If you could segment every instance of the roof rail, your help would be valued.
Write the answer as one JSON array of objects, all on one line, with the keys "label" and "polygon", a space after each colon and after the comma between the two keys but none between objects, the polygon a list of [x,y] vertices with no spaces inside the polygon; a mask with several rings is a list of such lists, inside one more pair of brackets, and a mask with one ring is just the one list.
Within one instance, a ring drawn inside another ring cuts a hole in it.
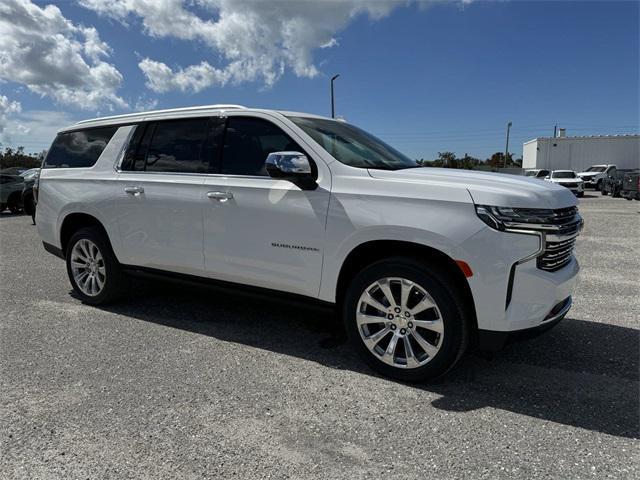
[{"label": "roof rail", "polygon": [[110,120],[149,115],[155,115],[167,113],[186,112],[203,110],[214,109],[246,109],[246,106],[233,104],[214,104],[212,105],[208,105],[189,107],[183,107],[177,108],[138,112],[126,114],[89,119],[78,121],[76,125],[105,120]]}]

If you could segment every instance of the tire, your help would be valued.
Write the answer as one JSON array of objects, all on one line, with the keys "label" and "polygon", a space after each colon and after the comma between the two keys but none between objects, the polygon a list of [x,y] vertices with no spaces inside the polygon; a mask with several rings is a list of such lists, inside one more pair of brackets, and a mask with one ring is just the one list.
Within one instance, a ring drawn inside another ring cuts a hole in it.
[{"label": "tire", "polygon": [[[403,381],[414,382],[438,378],[453,368],[466,349],[469,338],[469,321],[464,302],[450,278],[443,270],[417,262],[414,258],[394,257],[374,263],[358,273],[348,286],[342,306],[342,314],[349,340],[358,353],[372,369],[386,376]],[[387,284],[397,308],[388,301],[379,285],[385,284],[384,279],[390,280]],[[423,300],[432,300],[436,307],[413,312]],[[381,322],[369,323],[359,323],[365,313],[368,321],[382,313]],[[403,306],[400,292],[402,283],[408,287],[407,301]],[[394,354],[390,356],[382,353],[388,349],[394,337],[397,341]],[[430,321],[430,326],[426,329],[411,322]],[[381,311],[367,302],[378,299],[378,306],[387,308]],[[407,355],[406,342],[414,355]],[[364,337],[373,337],[369,342],[370,348],[365,342]],[[427,341],[427,350],[420,347]]]},{"label": "tire", "polygon": [[604,187],[603,186],[600,190],[602,196],[607,196],[608,194],[608,193]]},{"label": "tire", "polygon": [[[73,234],[68,243],[65,256],[68,276],[74,290],[83,303],[94,305],[104,305],[112,302],[120,296],[125,288],[125,279],[120,266],[113,252],[105,233],[100,229],[95,227],[81,228]],[[77,264],[86,264],[87,268],[77,268]],[[93,280],[86,278],[93,275]],[[83,262],[83,258],[90,260]],[[86,279],[86,284],[81,282]],[[86,272],[82,275],[82,270]]]},{"label": "tire", "polygon": [[0,213],[4,211],[7,207],[8,206],[4,203],[0,203]]},{"label": "tire", "polygon": [[584,197],[584,190],[583,192],[579,192],[577,193],[577,197]]},{"label": "tire", "polygon": [[602,190],[602,179],[601,179],[597,181],[595,188],[597,190]]}]

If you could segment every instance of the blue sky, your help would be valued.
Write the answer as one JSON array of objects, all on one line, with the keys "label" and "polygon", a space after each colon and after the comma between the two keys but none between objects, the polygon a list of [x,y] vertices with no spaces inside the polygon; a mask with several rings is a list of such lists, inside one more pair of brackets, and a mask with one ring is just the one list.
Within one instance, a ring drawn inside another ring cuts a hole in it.
[{"label": "blue sky", "polygon": [[[329,114],[329,77],[336,72],[342,75],[336,82],[336,113],[375,134],[414,158],[434,158],[439,150],[482,157],[504,150],[506,122],[513,121],[510,150],[520,156],[523,141],[552,134],[554,124],[566,128],[569,135],[638,133],[639,127],[639,2],[540,2],[504,1],[442,2],[434,4],[365,2],[361,0],[324,4],[322,10],[279,3],[277,16],[305,20],[291,47],[283,53],[282,25],[267,26],[257,44],[246,40],[255,29],[220,22],[223,13],[237,13],[223,0],[205,0],[195,8],[192,0],[183,9],[194,24],[193,35],[177,22],[173,32],[168,21],[158,26],[144,9],[123,10],[117,1],[86,0],[55,2],[60,14],[44,7],[50,3],[9,0],[33,16],[45,15],[53,30],[61,28],[72,48],[83,48],[77,61],[82,65],[51,65],[38,61],[24,62],[16,45],[0,41],[0,98],[4,98],[4,113],[0,109],[0,133],[4,145],[24,145],[29,152],[48,147],[55,129],[78,119],[151,107],[160,108],[216,103],[228,103]],[[106,53],[93,53],[86,46],[87,28],[94,27]],[[15,12],[0,9],[0,34],[13,33]],[[194,87],[190,67],[207,61],[206,80]],[[80,85],[69,72],[89,66],[96,80]],[[254,22],[266,15],[263,4],[246,4]],[[63,17],[73,28],[59,26]],[[227,67],[237,60],[239,71]],[[162,12],[175,19],[176,12]],[[97,90],[109,93],[94,97]],[[3,65],[3,54],[11,59]]]}]

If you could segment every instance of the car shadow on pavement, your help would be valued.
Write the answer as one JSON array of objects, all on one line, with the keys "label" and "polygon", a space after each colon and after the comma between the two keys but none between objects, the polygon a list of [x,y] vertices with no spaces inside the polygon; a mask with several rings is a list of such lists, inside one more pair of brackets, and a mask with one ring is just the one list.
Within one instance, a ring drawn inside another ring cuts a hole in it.
[{"label": "car shadow on pavement", "polygon": [[[413,388],[435,393],[440,397],[430,403],[433,407],[454,412],[466,412],[488,408],[499,409],[544,420],[628,438],[640,438],[638,389],[640,338],[636,329],[576,319],[569,317],[541,337],[509,345],[489,359],[485,356],[472,353],[466,354],[455,369],[442,380],[425,384],[400,384],[405,388]],[[151,282],[135,279],[130,290],[136,295],[101,309],[141,320],[209,336],[222,341],[232,342],[301,358],[332,368],[349,370],[378,377],[349,348],[336,314],[332,309],[293,304],[269,298],[256,298],[228,291],[162,282]]]}]

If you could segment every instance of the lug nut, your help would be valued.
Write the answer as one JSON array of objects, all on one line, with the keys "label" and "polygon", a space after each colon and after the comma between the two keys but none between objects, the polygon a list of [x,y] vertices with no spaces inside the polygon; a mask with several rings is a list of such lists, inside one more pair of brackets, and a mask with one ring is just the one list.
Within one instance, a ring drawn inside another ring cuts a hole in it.
[{"label": "lug nut", "polygon": [[387,317],[389,320],[393,320],[394,316],[394,315],[390,313],[390,314],[387,315]]},{"label": "lug nut", "polygon": [[406,333],[406,328],[405,330],[404,328],[400,330],[400,333],[403,335],[407,334]]},{"label": "lug nut", "polygon": [[408,322],[408,328],[413,328],[413,324],[412,322]]},{"label": "lug nut", "polygon": [[390,326],[391,330],[395,330],[396,329],[396,325],[395,324],[391,324]]},{"label": "lug nut", "polygon": [[397,307],[393,310],[397,313],[400,313],[401,309],[398,307]]},{"label": "lug nut", "polygon": [[410,312],[409,311],[405,311],[404,315],[407,317],[411,316],[410,315]]}]

